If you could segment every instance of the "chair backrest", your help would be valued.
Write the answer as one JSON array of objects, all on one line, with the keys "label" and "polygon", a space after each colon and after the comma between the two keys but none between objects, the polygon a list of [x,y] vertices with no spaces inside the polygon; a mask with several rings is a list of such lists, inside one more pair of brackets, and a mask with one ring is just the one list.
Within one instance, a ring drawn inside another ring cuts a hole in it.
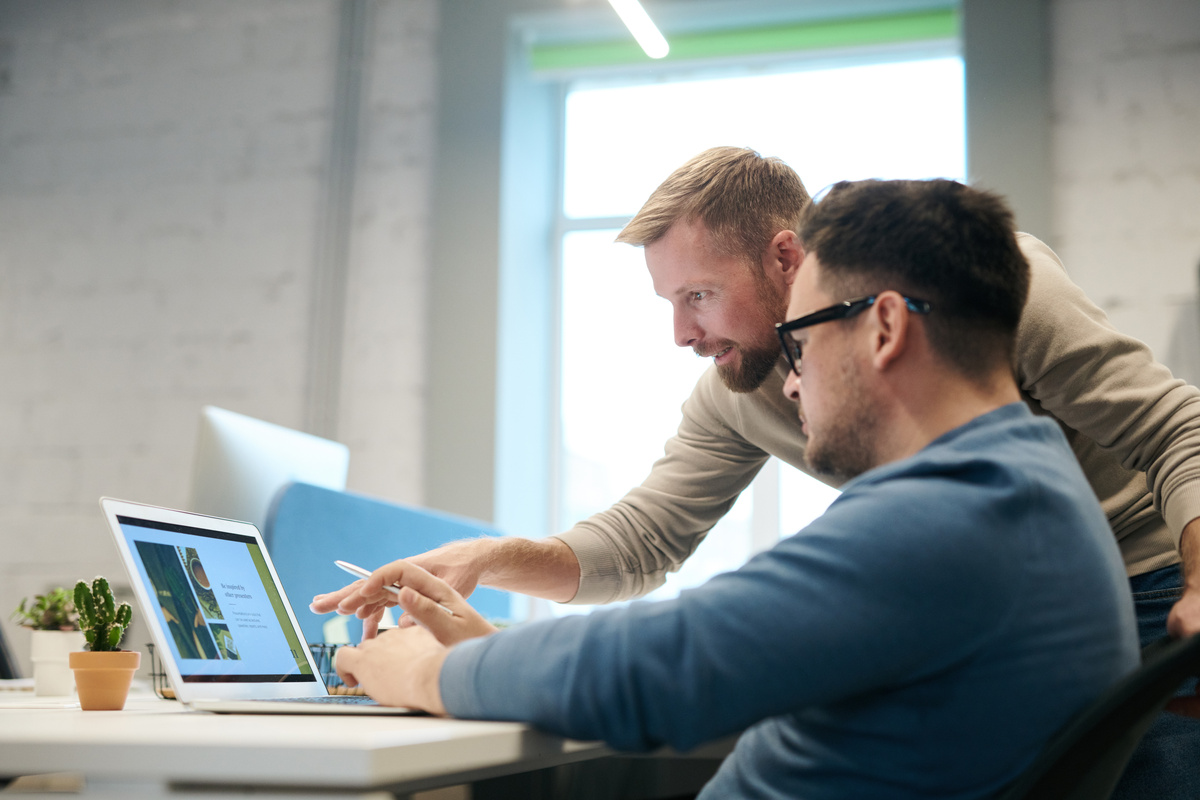
[{"label": "chair backrest", "polygon": [[[332,615],[317,615],[308,610],[308,602],[315,594],[331,591],[353,580],[333,564],[338,558],[371,570],[396,559],[413,556],[458,539],[499,535],[485,523],[436,511],[414,508],[352,493],[299,483],[285,485],[274,498],[263,533],[269,552],[308,643],[323,643],[323,625]],[[511,595],[494,589],[478,588],[468,600],[485,618],[505,620],[511,618]],[[352,640],[360,635],[357,629],[351,631]]]},{"label": "chair backrest", "polygon": [[1104,800],[1110,796],[1139,741],[1185,679],[1200,672],[1200,634],[1184,639],[1163,638],[1143,649],[1143,664],[1083,710],[1052,738],[1023,776],[998,796],[997,800]]},{"label": "chair backrest", "polygon": [[21,673],[17,663],[16,659],[9,646],[2,628],[0,628],[0,679],[13,679],[21,677]]}]

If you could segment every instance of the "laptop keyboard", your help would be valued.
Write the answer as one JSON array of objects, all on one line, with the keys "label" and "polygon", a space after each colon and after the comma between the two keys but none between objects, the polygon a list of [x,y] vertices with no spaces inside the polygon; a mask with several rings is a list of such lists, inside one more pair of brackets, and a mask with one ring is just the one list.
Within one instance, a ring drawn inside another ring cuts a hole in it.
[{"label": "laptop keyboard", "polygon": [[330,695],[326,696],[283,698],[265,698],[261,701],[270,702],[276,702],[322,704],[353,705],[378,705],[378,703],[369,697],[362,695]]}]

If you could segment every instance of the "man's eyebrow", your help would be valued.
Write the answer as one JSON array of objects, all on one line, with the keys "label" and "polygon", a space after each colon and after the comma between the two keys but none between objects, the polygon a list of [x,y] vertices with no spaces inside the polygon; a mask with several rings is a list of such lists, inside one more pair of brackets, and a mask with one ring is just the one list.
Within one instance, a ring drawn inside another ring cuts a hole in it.
[{"label": "man's eyebrow", "polygon": [[704,282],[694,281],[688,281],[672,292],[668,294],[662,294],[655,290],[656,296],[668,300],[686,295],[695,292],[720,290],[723,286],[717,281],[708,281]]},{"label": "man's eyebrow", "polygon": [[688,282],[674,292],[675,296],[693,293],[699,291],[710,291],[719,288],[715,282],[700,283],[698,282]]}]

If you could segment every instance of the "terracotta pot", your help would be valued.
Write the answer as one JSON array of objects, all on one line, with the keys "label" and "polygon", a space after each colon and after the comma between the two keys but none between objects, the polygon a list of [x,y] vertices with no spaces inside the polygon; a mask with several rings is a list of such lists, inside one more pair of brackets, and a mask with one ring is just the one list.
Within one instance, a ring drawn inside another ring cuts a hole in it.
[{"label": "terracotta pot", "polygon": [[85,651],[70,652],[69,663],[74,673],[80,705],[83,710],[121,710],[124,706],[134,675],[140,664],[141,653],[136,651],[95,652]]}]

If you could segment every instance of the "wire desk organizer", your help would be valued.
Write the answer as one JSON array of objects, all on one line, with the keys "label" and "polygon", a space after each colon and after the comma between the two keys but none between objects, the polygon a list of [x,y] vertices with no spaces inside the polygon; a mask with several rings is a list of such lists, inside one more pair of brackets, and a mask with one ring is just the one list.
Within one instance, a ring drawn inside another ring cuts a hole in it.
[{"label": "wire desk organizer", "polygon": [[320,674],[330,694],[355,695],[365,695],[361,687],[346,687],[337,672],[335,666],[336,651],[343,645],[337,644],[316,644],[310,643],[309,648],[317,665]]},{"label": "wire desk organizer", "polygon": [[151,684],[155,695],[162,699],[173,700],[177,699],[164,668],[157,654],[153,643],[147,643],[146,647],[150,657],[150,672]]}]

